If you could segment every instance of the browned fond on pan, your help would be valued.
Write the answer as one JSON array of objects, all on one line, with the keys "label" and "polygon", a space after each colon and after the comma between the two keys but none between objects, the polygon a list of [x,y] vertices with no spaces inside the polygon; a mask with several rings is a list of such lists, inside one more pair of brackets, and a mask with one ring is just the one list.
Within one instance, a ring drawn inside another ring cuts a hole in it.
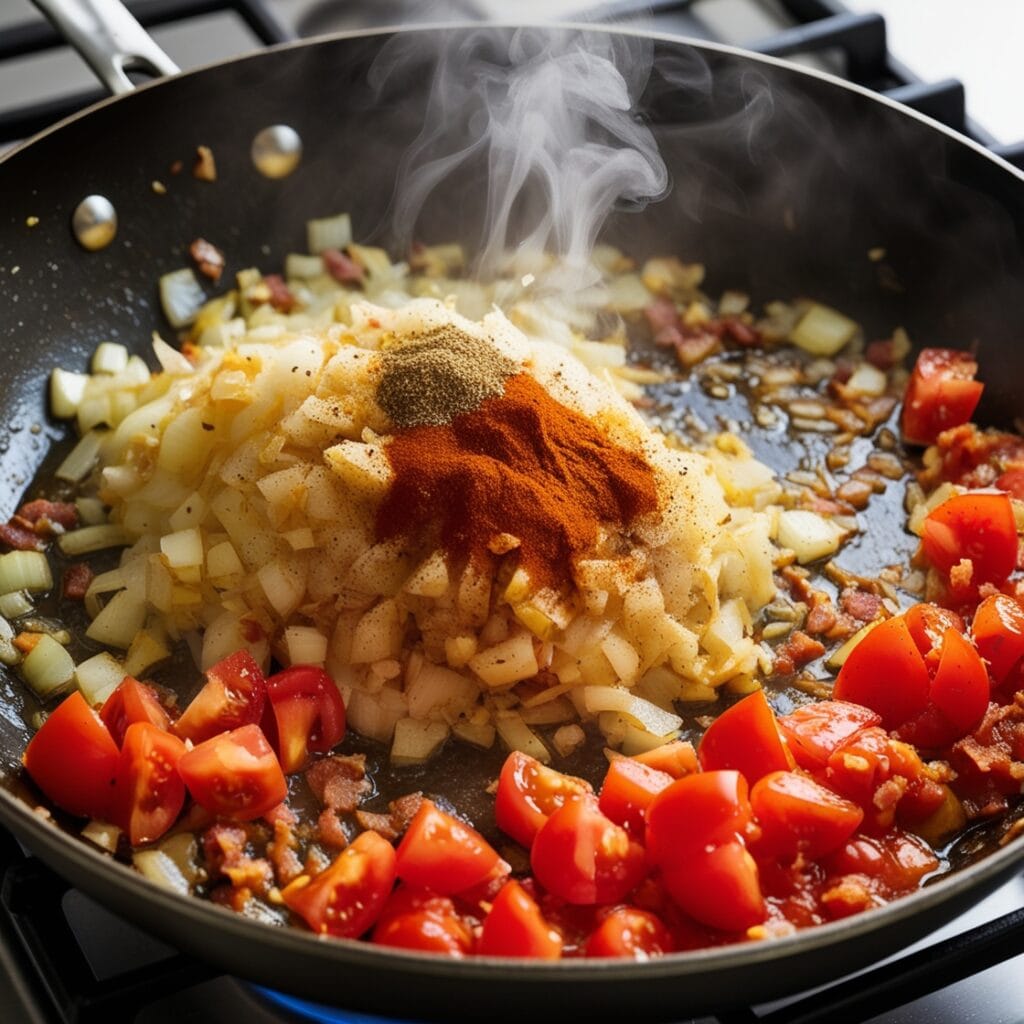
[{"label": "browned fond on pan", "polygon": [[[58,431],[45,412],[45,380],[53,365],[82,365],[98,341],[114,339],[141,351],[160,322],[154,286],[159,274],[185,264],[188,243],[200,234],[227,251],[229,273],[253,264],[272,269],[288,251],[303,251],[305,219],[349,209],[359,236],[387,238],[385,214],[397,159],[416,131],[427,81],[412,77],[381,106],[368,92],[364,73],[386,36],[373,33],[286,47],[165,81],[94,109],[32,142],[0,163],[0,338],[5,366],[0,378],[0,466],[8,515]],[[1020,326],[1024,321],[1024,180],[1010,168],[942,129],[845,85],[734,52],[659,39],[658,54],[710,70],[708,91],[700,95],[653,89],[648,106],[676,183],[671,197],[638,216],[622,216],[609,225],[609,236],[634,252],[673,252],[708,264],[712,287],[745,287],[759,299],[807,294],[839,305],[874,333],[903,324],[920,343],[964,346],[976,341],[988,384],[982,418],[1009,426],[1019,407],[1016,382],[1024,380]],[[162,891],[32,813],[19,798],[19,757],[29,734],[21,719],[28,697],[14,678],[0,680],[0,820],[75,884],[168,940],[241,975],[316,999],[422,1019],[510,1019],[555,1004],[595,1017],[672,1018],[772,997],[830,979],[925,935],[1020,866],[1019,842],[890,907],[780,940],[671,956],[646,964],[452,962],[346,942],[324,942],[298,930],[271,929],[209,905]],[[427,211],[419,234],[429,240],[476,240],[479,180],[448,181]],[[259,177],[249,161],[249,141],[260,128],[287,122],[304,137],[305,157],[296,173],[278,182]],[[122,223],[115,244],[94,255],[78,249],[69,230],[71,210],[93,191],[110,197]],[[714,127],[743,108],[751,86],[771,90],[772,116],[756,133]],[[218,183],[170,176],[173,161],[189,160],[198,143],[215,149]],[[752,441],[770,460],[778,442],[757,434]],[[865,254],[878,245],[887,249],[882,272]],[[153,191],[153,180],[166,182],[166,195]]]}]

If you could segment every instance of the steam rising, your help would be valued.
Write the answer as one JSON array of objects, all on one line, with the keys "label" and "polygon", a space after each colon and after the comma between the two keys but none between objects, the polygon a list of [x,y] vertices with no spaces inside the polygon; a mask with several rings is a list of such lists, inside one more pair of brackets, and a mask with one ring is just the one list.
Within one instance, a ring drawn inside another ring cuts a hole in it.
[{"label": "steam rising", "polygon": [[[589,283],[590,255],[600,229],[613,208],[639,208],[666,194],[670,178],[651,131],[635,114],[635,105],[646,83],[652,60],[653,43],[640,37],[557,29],[519,29],[509,36],[484,29],[461,37],[434,55],[430,91],[421,132],[400,163],[393,214],[396,233],[407,243],[427,199],[449,176],[470,166],[485,167],[486,208],[475,273],[482,278],[492,276],[513,257],[513,266],[528,268],[545,251],[561,259],[560,288],[582,287]],[[398,36],[383,51],[370,76],[376,90],[384,91],[392,67],[425,58]]]}]

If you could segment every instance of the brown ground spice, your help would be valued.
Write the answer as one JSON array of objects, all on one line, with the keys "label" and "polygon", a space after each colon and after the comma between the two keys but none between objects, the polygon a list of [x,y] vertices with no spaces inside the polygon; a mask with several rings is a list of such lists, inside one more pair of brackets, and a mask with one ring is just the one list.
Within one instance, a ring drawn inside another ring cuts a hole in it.
[{"label": "brown ground spice", "polygon": [[642,457],[613,443],[592,421],[554,400],[532,376],[519,374],[507,379],[503,396],[488,399],[447,424],[419,426],[398,432],[385,448],[395,477],[375,517],[378,540],[421,535],[424,523],[440,523],[440,544],[451,557],[488,561],[488,541],[503,533],[520,539],[519,560],[537,586],[561,584],[569,579],[575,558],[594,547],[600,523],[625,526],[658,508],[657,491],[652,469]]}]

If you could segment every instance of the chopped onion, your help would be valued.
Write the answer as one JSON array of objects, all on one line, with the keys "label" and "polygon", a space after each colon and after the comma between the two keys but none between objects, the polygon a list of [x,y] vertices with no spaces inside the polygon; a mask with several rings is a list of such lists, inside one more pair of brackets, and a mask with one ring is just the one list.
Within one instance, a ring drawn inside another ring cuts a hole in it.
[{"label": "chopped onion", "polygon": [[60,535],[57,540],[63,554],[73,557],[128,544],[130,539],[121,525],[107,523],[82,527]]},{"label": "chopped onion", "polygon": [[831,357],[838,353],[859,330],[858,324],[830,307],[821,304],[813,303],[807,310],[789,334],[791,342],[813,355]]},{"label": "chopped onion", "polygon": [[24,591],[15,591],[0,595],[0,615],[8,619],[15,619],[28,614],[34,610],[34,606]]},{"label": "chopped onion", "polygon": [[78,482],[84,479],[93,469],[100,452],[104,437],[103,433],[97,430],[91,430],[82,437],[56,470],[54,475],[59,479],[71,482]]},{"label": "chopped onion", "polygon": [[519,751],[533,757],[542,763],[550,763],[552,757],[546,746],[537,734],[526,724],[518,713],[513,710],[495,715],[494,724],[503,743],[511,751]]},{"label": "chopped onion", "polygon": [[58,367],[51,372],[49,393],[51,414],[57,419],[69,419],[75,416],[78,406],[84,395],[89,379],[88,375],[63,370]]},{"label": "chopped onion", "polygon": [[39,592],[49,590],[54,584],[47,556],[41,552],[16,550],[0,555],[0,595],[18,591]]},{"label": "chopped onion", "polygon": [[26,682],[38,696],[45,699],[63,689],[74,678],[75,666],[74,661],[69,652],[52,637],[46,634],[40,634],[35,645],[22,661],[20,670]]},{"label": "chopped onion", "polygon": [[112,854],[116,852],[121,834],[121,830],[112,824],[91,819],[81,830],[81,836],[107,852]]},{"label": "chopped onion", "polygon": [[159,289],[161,306],[168,321],[174,329],[180,329],[190,325],[206,301],[206,296],[192,269],[187,267],[162,275],[159,279]]},{"label": "chopped onion", "polygon": [[314,219],[307,222],[307,237],[309,252],[313,254],[319,254],[328,249],[343,249],[350,245],[353,239],[350,214],[342,213],[331,217]]},{"label": "chopped onion", "polygon": [[92,374],[116,375],[125,371],[128,365],[129,355],[127,348],[123,345],[112,342],[103,342],[95,349],[91,363]]},{"label": "chopped onion", "polygon": [[309,279],[317,277],[325,273],[323,258],[319,255],[310,255],[289,253],[285,258],[285,277],[289,279]]},{"label": "chopped onion", "polygon": [[792,549],[802,565],[835,553],[839,548],[844,532],[832,522],[809,510],[799,509],[787,509],[779,513],[778,520],[777,541],[780,546]]},{"label": "chopped onion", "polygon": [[167,646],[150,631],[143,629],[136,634],[125,656],[124,667],[125,674],[138,678],[142,676],[151,666],[169,657],[171,653]]},{"label": "chopped onion", "polygon": [[128,673],[122,663],[107,652],[101,652],[79,664],[74,671],[76,683],[86,701],[92,706],[103,704]]},{"label": "chopped onion", "polygon": [[328,644],[328,639],[318,630],[312,627],[298,626],[287,627],[284,634],[285,645],[288,651],[288,657],[291,664],[305,664],[322,666],[326,660]]},{"label": "chopped onion", "polygon": [[10,666],[18,664],[22,659],[21,652],[12,644],[16,632],[6,618],[0,617],[0,663]]},{"label": "chopped onion", "polygon": [[421,764],[425,762],[438,751],[448,737],[449,729],[446,723],[439,721],[422,721],[407,717],[399,720],[395,723],[390,757],[391,763],[397,766],[407,766]]},{"label": "chopped onion", "polygon": [[99,525],[107,521],[105,506],[100,499],[91,497],[79,497],[74,501],[79,521],[85,525]]},{"label": "chopped onion", "polygon": [[116,594],[99,613],[87,629],[86,636],[91,640],[124,650],[128,649],[136,633],[143,627],[146,613],[146,605],[126,590]]}]

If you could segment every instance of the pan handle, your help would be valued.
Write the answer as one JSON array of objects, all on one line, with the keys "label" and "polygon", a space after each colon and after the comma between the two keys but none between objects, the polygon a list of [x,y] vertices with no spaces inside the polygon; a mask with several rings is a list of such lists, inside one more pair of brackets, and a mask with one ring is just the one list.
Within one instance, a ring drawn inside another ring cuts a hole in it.
[{"label": "pan handle", "polygon": [[119,0],[32,0],[49,19],[68,42],[85,60],[112,94],[123,94],[133,90],[134,86],[127,71],[143,71],[156,76],[176,74],[180,70],[167,54],[160,48]]}]

